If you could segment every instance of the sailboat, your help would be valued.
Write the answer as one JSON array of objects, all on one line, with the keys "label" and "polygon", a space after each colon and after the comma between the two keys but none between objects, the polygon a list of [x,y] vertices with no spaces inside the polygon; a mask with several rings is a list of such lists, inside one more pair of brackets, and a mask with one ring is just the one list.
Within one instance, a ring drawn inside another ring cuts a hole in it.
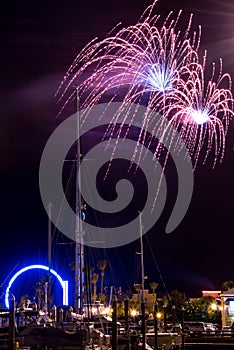
[{"label": "sailboat", "polygon": [[144,257],[143,236],[142,214],[139,212],[139,221],[140,243],[140,251],[141,261],[141,311],[142,319],[141,317],[142,327],[142,334],[141,345],[143,350],[149,346],[155,349],[164,347],[163,348],[167,350],[174,348],[176,349],[181,347],[182,341],[182,334],[174,332],[158,332],[157,313],[157,305],[155,302],[154,315],[154,329],[149,332],[146,331],[145,316],[144,318],[145,313],[145,309],[144,304],[145,304],[144,291],[144,283],[145,279],[144,270]]}]

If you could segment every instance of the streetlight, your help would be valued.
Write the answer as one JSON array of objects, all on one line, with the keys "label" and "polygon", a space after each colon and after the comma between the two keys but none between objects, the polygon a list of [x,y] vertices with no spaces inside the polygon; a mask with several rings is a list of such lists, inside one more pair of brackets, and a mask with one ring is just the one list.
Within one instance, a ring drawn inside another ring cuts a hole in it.
[{"label": "streetlight", "polygon": [[135,326],[135,318],[137,314],[137,310],[135,309],[131,309],[130,312],[132,319],[133,317],[133,322]]},{"label": "streetlight", "polygon": [[156,316],[158,320],[160,320],[162,316],[163,315],[159,312],[157,312]]},{"label": "streetlight", "polygon": [[105,310],[105,315],[108,316],[109,316],[110,312],[111,312],[111,308],[110,307],[106,307]]},{"label": "streetlight", "polygon": [[218,308],[217,303],[213,302],[211,305],[212,312],[213,311],[217,311]]}]

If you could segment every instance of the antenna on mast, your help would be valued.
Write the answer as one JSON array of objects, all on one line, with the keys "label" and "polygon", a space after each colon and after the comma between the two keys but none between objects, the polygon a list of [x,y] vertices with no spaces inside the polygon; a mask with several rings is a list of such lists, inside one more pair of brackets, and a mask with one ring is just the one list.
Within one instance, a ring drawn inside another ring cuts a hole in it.
[{"label": "antenna on mast", "polygon": [[81,184],[81,176],[80,167],[82,154],[81,156],[80,130],[80,123],[79,98],[78,87],[76,87],[76,92],[77,126],[77,153],[76,158],[77,156],[76,163],[77,164],[76,171],[76,212],[75,235],[75,308],[76,312],[82,314],[83,307],[84,289],[84,245],[83,241],[82,218],[82,213],[81,192],[79,187]]}]

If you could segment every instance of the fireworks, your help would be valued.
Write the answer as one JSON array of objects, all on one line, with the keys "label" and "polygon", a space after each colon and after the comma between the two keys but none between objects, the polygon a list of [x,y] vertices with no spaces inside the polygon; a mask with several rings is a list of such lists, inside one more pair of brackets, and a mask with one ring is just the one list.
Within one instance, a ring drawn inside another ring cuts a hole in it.
[{"label": "fireworks", "polygon": [[[153,15],[156,5],[156,0],[143,14],[137,24],[119,30],[115,28],[109,36],[103,40],[99,41],[95,39],[86,46],[78,55],[65,76],[58,90],[59,101],[63,104],[62,111],[70,101],[76,97],[75,84],[79,87],[79,97],[81,109],[93,106],[103,102],[121,101],[124,106],[129,103],[141,104],[163,115],[180,133],[194,161],[195,168],[202,149],[206,148],[203,162],[207,159],[214,144],[215,151],[214,166],[218,160],[222,161],[225,145],[225,138],[230,118],[233,114],[233,100],[231,92],[231,79],[229,75],[222,73],[222,64],[220,64],[219,75],[214,68],[210,79],[205,78],[206,60],[205,55],[202,63],[199,62],[198,53],[200,42],[200,27],[196,32],[191,31],[192,15],[188,19],[185,30],[180,30],[182,11],[176,16],[172,11],[164,21],[159,15]],[[111,132],[118,122],[118,112],[110,121],[108,132],[111,138]],[[140,128],[144,130],[149,121],[149,115],[144,114]],[[160,128],[158,120],[154,119],[150,121],[151,129]],[[139,135],[137,148],[142,140],[143,130]],[[160,147],[156,146],[155,155],[157,157]],[[122,120],[118,136],[122,133]]]},{"label": "fireworks", "polygon": [[[230,119],[233,115],[233,97],[231,91],[231,76],[222,72],[222,59],[217,70],[214,63],[209,75],[206,51],[201,60],[199,51],[201,34],[201,28],[192,31],[192,14],[184,22],[182,10],[177,14],[170,12],[165,19],[154,13],[156,9],[156,0],[143,14],[135,25],[120,29],[117,25],[110,34],[103,40],[94,39],[80,52],[67,72],[56,93],[57,99],[61,105],[60,114],[72,101],[77,100],[77,110],[81,111],[77,121],[77,114],[70,117],[67,124],[63,127],[67,133],[73,121],[73,131],[77,128],[79,132],[73,132],[69,140],[64,140],[67,147],[76,141],[77,136],[105,127],[100,146],[95,144],[92,150],[82,147],[82,161],[79,168],[83,182],[79,186],[82,197],[87,205],[99,212],[113,213],[122,211],[132,200],[132,187],[125,187],[126,182],[114,181],[116,200],[106,201],[100,197],[96,187],[100,169],[104,164],[105,180],[110,172],[115,157],[119,160],[126,159],[130,161],[129,172],[133,170],[134,176],[140,167],[148,187],[146,202],[141,213],[145,233],[154,225],[161,213],[167,196],[166,165],[172,163],[177,173],[178,194],[165,232],[171,232],[181,221],[190,203],[193,189],[193,172],[201,158],[204,164],[210,157],[215,165],[224,158],[225,141]],[[129,243],[137,238],[139,221],[137,217],[129,223],[113,228],[110,235],[110,227],[92,227],[88,222],[84,222],[86,237],[103,238],[104,247],[111,247]],[[49,150],[60,150],[61,135],[65,135],[59,130],[48,145],[48,155],[55,154]],[[56,179],[56,176],[48,176],[48,169],[61,171],[62,167],[57,168],[57,160],[54,165],[50,157],[45,157],[44,178]],[[50,194],[51,199],[64,191],[61,187]],[[49,186],[44,186],[44,193],[48,193],[48,188],[53,190],[54,182]],[[67,149],[61,154],[62,162],[67,153]],[[69,217],[66,221],[70,226],[73,218]],[[85,162],[84,159],[91,159],[96,162]],[[55,138],[57,147],[53,144]],[[90,168],[93,163],[95,168]],[[139,205],[137,211],[139,215]]]},{"label": "fireworks", "polygon": [[[230,117],[233,116],[233,100],[231,92],[231,80],[229,74],[222,74],[222,62],[221,60],[218,74],[215,69],[215,65],[213,65],[213,71],[210,79],[206,82],[204,77],[205,71],[205,64],[206,60],[204,56],[204,61],[203,65],[198,65],[196,70],[188,71],[186,80],[180,80],[178,87],[174,91],[173,96],[167,96],[164,98],[168,101],[163,109],[164,115],[168,117],[178,130],[187,146],[190,153],[193,157],[196,166],[202,149],[205,149],[203,162],[205,162],[214,145],[214,166],[218,160],[222,161],[224,154],[226,133],[228,129]],[[215,76],[217,76],[217,80],[215,82]]]}]

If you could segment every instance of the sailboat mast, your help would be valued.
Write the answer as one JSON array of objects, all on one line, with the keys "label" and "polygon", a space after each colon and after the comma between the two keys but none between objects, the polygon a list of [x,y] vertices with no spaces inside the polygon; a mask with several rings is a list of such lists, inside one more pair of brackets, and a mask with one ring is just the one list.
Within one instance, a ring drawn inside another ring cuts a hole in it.
[{"label": "sailboat mast", "polygon": [[139,221],[140,235],[140,239],[141,257],[141,281],[142,287],[141,302],[141,306],[142,324],[141,328],[142,334],[142,350],[145,350],[146,348],[146,332],[145,313],[145,307],[144,288],[144,278],[145,280],[144,271],[144,260],[143,241],[143,231],[142,218],[142,214],[143,213],[139,212]]},{"label": "sailboat mast", "polygon": [[143,242],[143,233],[142,218],[142,214],[143,213],[139,212],[139,220],[140,238],[140,246],[141,264],[141,289],[142,293],[141,297],[141,301],[144,302],[144,259]]},{"label": "sailboat mast", "polygon": [[81,193],[79,187],[81,183],[81,174],[80,170],[81,156],[80,131],[80,120],[79,103],[79,99],[78,88],[76,88],[77,115],[77,157],[76,180],[76,213],[75,236],[75,308],[77,313],[82,313],[84,292],[84,286],[83,284],[84,280],[83,276],[84,262],[84,252],[83,235],[82,227],[81,204]]},{"label": "sailboat mast", "polygon": [[[52,209],[52,204],[49,200],[48,207],[48,258],[47,256],[48,262],[48,267],[51,268],[52,260],[51,248],[52,246],[52,236],[51,227]],[[52,277],[48,276],[48,282],[46,286],[47,292],[47,301],[45,301],[46,309],[47,310],[46,314],[47,316],[47,312],[50,312],[50,306],[52,298],[51,291],[51,278]]]},{"label": "sailboat mast", "polygon": [[48,258],[47,256],[48,262],[48,267],[51,267],[51,247],[52,243],[51,232],[51,212],[52,204],[49,200],[48,207]]}]

